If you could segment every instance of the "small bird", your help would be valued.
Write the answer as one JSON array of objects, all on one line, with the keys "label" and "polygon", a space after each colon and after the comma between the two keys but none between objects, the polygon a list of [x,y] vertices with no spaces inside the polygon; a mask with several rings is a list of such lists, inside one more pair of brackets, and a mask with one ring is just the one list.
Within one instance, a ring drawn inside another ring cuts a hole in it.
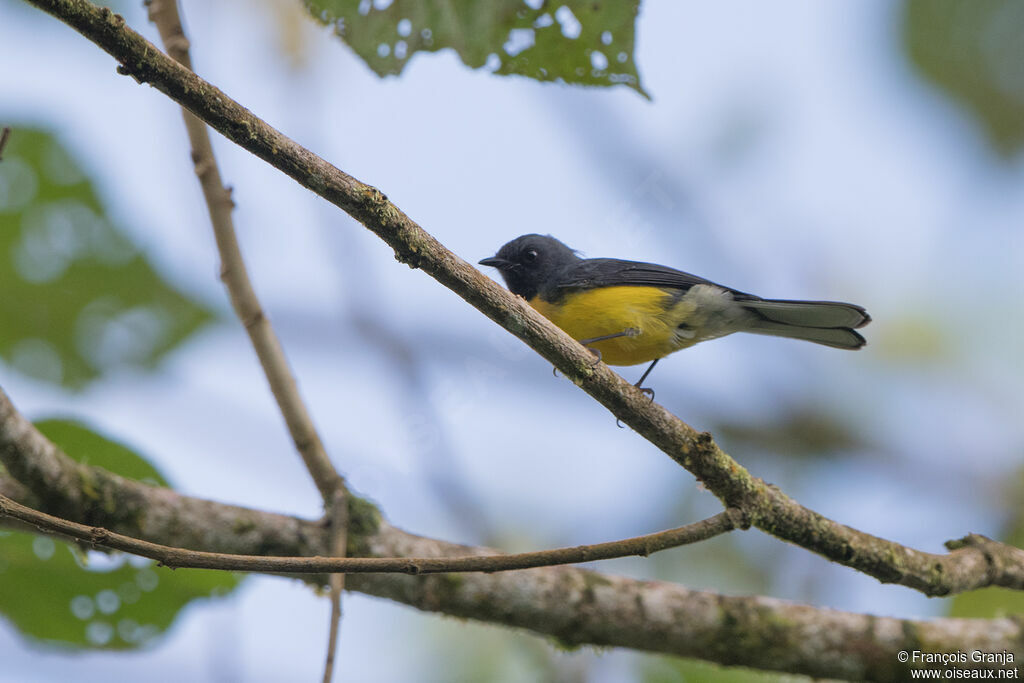
[{"label": "small bird", "polygon": [[700,342],[740,332],[800,339],[836,348],[854,350],[865,346],[865,340],[856,330],[872,321],[863,307],[842,302],[763,299],[666,266],[649,263],[607,258],[582,259],[576,252],[554,237],[527,233],[503,245],[495,256],[481,260],[480,265],[497,267],[510,291],[526,299],[531,306],[608,364],[625,366],[651,362],[635,386],[639,388],[662,357]]}]

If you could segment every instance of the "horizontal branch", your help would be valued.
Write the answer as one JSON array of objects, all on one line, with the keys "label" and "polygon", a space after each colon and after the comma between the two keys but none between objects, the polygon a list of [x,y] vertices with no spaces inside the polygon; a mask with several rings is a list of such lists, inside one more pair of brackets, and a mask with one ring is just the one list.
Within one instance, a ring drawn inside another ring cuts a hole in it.
[{"label": "horizontal branch", "polygon": [[[850,680],[902,681],[908,679],[908,665],[899,663],[899,652],[955,653],[959,651],[1012,652],[1018,661],[1024,656],[1024,627],[1014,619],[964,619],[904,620],[816,608],[768,598],[727,596],[690,590],[671,583],[635,580],[572,567],[550,567],[511,572],[408,576],[400,574],[352,574],[346,583],[349,589],[407,604],[422,610],[520,628],[557,639],[567,646],[592,645],[630,648],[641,651],[691,657],[723,664]],[[183,541],[204,543],[206,549],[230,548],[235,552],[249,554],[264,552],[264,539],[278,539],[276,553],[322,552],[329,542],[327,531],[320,523],[183,496],[168,490],[123,480],[126,485],[137,485],[122,497],[132,501],[140,494],[153,498],[146,509],[160,517],[168,504],[179,519],[205,519],[202,538],[197,538],[187,526],[171,523],[159,527],[147,526],[141,514],[133,522],[157,532],[164,545],[180,545]],[[381,521],[358,536],[359,551],[374,555],[439,558],[491,554],[491,549],[464,546],[408,534]],[[119,523],[126,532],[132,525],[102,506],[93,517]],[[305,575],[323,586],[325,575]]]},{"label": "horizontal branch", "polygon": [[[921,651],[931,653],[1010,652],[1018,663],[1024,656],[1024,624],[1016,618],[908,620],[818,608],[765,597],[735,597],[687,589],[669,582],[636,580],[570,567],[556,567],[505,574],[436,575],[421,577],[370,574],[349,577],[351,589],[459,617],[492,620],[552,636],[566,646],[592,645],[621,647],[702,659],[727,665],[802,674],[818,678],[901,682],[910,680],[910,665],[899,663],[900,652]],[[402,533],[387,532],[371,540],[371,553],[426,555],[468,551],[463,547]],[[970,665],[992,669],[1010,668],[991,663]]]},{"label": "horizontal branch", "polygon": [[659,551],[705,540],[737,528],[734,511],[726,511],[705,520],[674,529],[612,542],[514,554],[503,554],[489,549],[486,554],[452,557],[285,557],[233,554],[185,549],[151,542],[117,533],[101,527],[84,525],[34,510],[0,494],[0,519],[8,517],[33,526],[44,533],[57,534],[98,547],[126,552],[155,560],[169,568],[192,568],[250,572],[306,574],[341,573],[399,573],[412,575],[460,572],[497,572],[595,561],[636,555],[646,556]]},{"label": "horizontal branch", "polygon": [[[820,609],[766,598],[739,598],[688,590],[670,583],[637,581],[572,567],[549,567],[510,572],[408,576],[400,574],[352,574],[346,587],[434,612],[527,629],[557,638],[569,645],[594,644],[700,658],[708,661],[831,678],[906,681],[908,669],[897,660],[899,652],[955,653],[959,651],[1011,652],[1024,659],[1024,629],[1015,619],[971,619],[901,620]],[[329,532],[321,523],[199,499],[127,479],[72,461],[23,418],[0,390],[0,460],[9,471],[0,480],[4,492],[23,490],[45,508],[66,506],[74,520],[164,545],[240,555],[316,556],[328,552]],[[412,535],[386,524],[370,503],[349,495],[350,529],[349,555],[434,558],[482,556],[496,552]],[[10,482],[11,464],[37,456],[42,467],[21,470],[38,477],[43,469],[61,482],[89,482],[88,494],[44,487],[39,495]],[[306,575],[306,579],[325,584],[324,574]]]},{"label": "horizontal branch", "polygon": [[592,355],[549,321],[450,251],[397,208],[380,191],[353,178],[274,129],[212,85],[175,62],[127,26],[120,16],[84,0],[25,0],[69,24],[120,62],[119,71],[160,90],[225,136],[348,213],[392,247],[398,260],[424,271],[513,334],[519,337],[619,418],[691,472],[729,508],[741,509],[751,524],[767,532],[888,583],[898,583],[931,595],[946,595],[991,585],[1024,589],[1024,565],[1017,549],[990,541],[984,550],[971,543],[948,555],[926,553],[847,527],[804,507],[777,489],[752,475],[718,447],[708,433],[700,433],[649,399],[603,364],[594,364]]}]

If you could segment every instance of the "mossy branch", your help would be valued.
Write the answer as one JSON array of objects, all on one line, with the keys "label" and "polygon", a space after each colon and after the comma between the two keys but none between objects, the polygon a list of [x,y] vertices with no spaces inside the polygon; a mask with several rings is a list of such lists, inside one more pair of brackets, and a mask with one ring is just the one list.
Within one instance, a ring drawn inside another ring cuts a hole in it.
[{"label": "mossy branch", "polygon": [[[730,597],[656,581],[641,581],[565,566],[496,573],[443,574],[414,576],[398,574],[350,574],[347,583],[348,589],[401,602],[424,610],[526,629],[572,647],[588,644],[698,658],[723,664],[849,680],[908,681],[912,663],[900,663],[900,653],[920,651],[935,655],[965,652],[1010,653],[1019,661],[1024,655],[1024,626],[1013,618],[906,620],[822,609],[763,597]],[[389,557],[428,558],[440,564],[447,558],[497,556],[492,549],[464,546],[409,534],[385,523],[371,502],[349,495],[350,535],[349,555],[371,557],[314,558],[330,546],[329,532],[322,523],[198,499],[117,477],[96,468],[88,468],[102,498],[119,502],[114,508],[91,498],[78,500],[81,514],[99,525],[172,546],[248,556],[279,555],[325,563]],[[43,451],[51,452],[50,465],[67,466],[67,457],[9,408],[0,417],[0,462],[31,458]],[[24,490],[0,473],[0,491],[13,496]],[[64,528],[63,520],[47,520],[29,510],[26,519]],[[996,671],[1006,668],[995,662],[972,663],[973,668]],[[305,573],[304,578],[325,586],[326,575]],[[55,492],[41,504],[62,504],[61,492]],[[0,514],[18,511],[14,505],[3,502]],[[103,541],[104,533],[98,529],[90,538]],[[719,522],[741,524],[742,517]]]}]

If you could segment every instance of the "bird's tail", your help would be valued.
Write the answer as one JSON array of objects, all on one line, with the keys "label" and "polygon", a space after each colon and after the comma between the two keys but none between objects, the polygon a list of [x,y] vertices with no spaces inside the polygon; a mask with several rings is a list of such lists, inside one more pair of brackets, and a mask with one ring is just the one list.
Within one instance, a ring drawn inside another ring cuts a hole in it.
[{"label": "bird's tail", "polygon": [[871,318],[862,307],[846,303],[823,301],[777,300],[764,299],[742,302],[744,307],[755,315],[744,328],[746,332],[805,340],[837,348],[854,350],[865,346],[866,340],[854,330],[870,323]]}]

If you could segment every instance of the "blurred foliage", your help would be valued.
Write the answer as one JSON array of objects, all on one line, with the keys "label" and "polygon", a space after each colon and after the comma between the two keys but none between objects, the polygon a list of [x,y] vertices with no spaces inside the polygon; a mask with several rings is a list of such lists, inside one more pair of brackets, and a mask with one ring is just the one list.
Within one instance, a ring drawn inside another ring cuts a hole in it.
[{"label": "blurred foliage", "polygon": [[472,682],[483,681],[490,683],[511,683],[521,681],[549,681],[582,680],[582,677],[560,675],[560,663],[574,659],[554,647],[550,639],[540,639],[521,631],[493,627],[481,628],[481,623],[446,620],[434,624],[421,634],[428,641],[429,662],[417,680],[426,683]]},{"label": "blurred foliage", "polygon": [[1004,156],[1017,152],[1024,141],[1024,4],[1016,0],[909,0],[905,3],[903,34],[906,50],[913,64],[929,79],[949,95],[966,106],[983,127],[994,148]]},{"label": "blurred foliage", "polygon": [[[897,320],[893,320],[875,336],[871,344],[878,349],[880,354],[891,360],[906,363],[934,363],[949,358],[953,351],[948,335],[949,329],[937,317],[905,310]],[[921,304],[921,309],[925,309],[925,304]]]},{"label": "blurred foliage", "polygon": [[322,22],[335,25],[336,33],[356,52],[377,75],[400,74],[414,53],[453,48],[468,67],[489,69],[500,75],[516,74],[539,80],[594,86],[627,85],[646,97],[634,61],[635,23],[640,1],[610,2],[595,0],[562,0],[553,4],[543,0],[395,0],[391,2],[365,0],[304,0],[311,14]]},{"label": "blurred foliage", "polygon": [[[746,594],[765,594],[771,591],[773,584],[773,572],[777,568],[779,551],[773,548],[758,553],[748,548],[734,535],[727,534],[701,543],[699,550],[672,550],[656,553],[644,560],[648,574],[660,580],[675,582],[693,589],[719,590],[725,587],[731,592]],[[693,512],[685,516],[680,515],[666,521],[662,526],[670,528],[697,518]]]},{"label": "blurred foliage", "polygon": [[77,389],[107,371],[122,367],[151,367],[211,317],[208,312],[170,287],[109,219],[92,183],[65,147],[46,131],[15,127],[0,165],[0,258],[5,264],[0,270],[0,355],[19,371],[39,379]]},{"label": "blurred foliage", "polygon": [[[988,618],[1011,615],[1024,615],[1024,592],[1004,588],[992,587],[961,594],[954,596],[950,602],[949,617]],[[1004,533],[999,535],[999,540],[1019,548],[1024,548],[1024,470],[1021,470],[1015,480],[1005,509],[1016,511],[1014,517],[1010,520]]]},{"label": "blurred foliage", "polygon": [[[194,570],[158,570],[153,561],[119,555],[99,559],[101,567],[89,568],[79,547],[52,538],[16,531],[0,530],[0,612],[22,635],[47,644],[66,647],[122,650],[140,648],[166,632],[179,613],[195,599],[226,595],[238,585],[241,579],[232,573]],[[77,460],[156,485],[167,485],[166,480],[151,464],[125,446],[106,439],[78,423],[62,420],[45,420],[35,425],[67,454]]]},{"label": "blurred foliage", "polygon": [[644,666],[641,680],[645,683],[770,683],[804,682],[808,680],[804,677],[767,673],[745,668],[729,668],[697,660],[662,657],[652,659]]},{"label": "blurred foliage", "polygon": [[773,419],[767,424],[754,424],[748,421],[731,422],[722,420],[712,428],[721,441],[736,451],[744,450],[770,451],[789,456],[818,457],[849,450],[859,449],[865,446],[863,439],[840,418],[811,406],[804,406]]}]

